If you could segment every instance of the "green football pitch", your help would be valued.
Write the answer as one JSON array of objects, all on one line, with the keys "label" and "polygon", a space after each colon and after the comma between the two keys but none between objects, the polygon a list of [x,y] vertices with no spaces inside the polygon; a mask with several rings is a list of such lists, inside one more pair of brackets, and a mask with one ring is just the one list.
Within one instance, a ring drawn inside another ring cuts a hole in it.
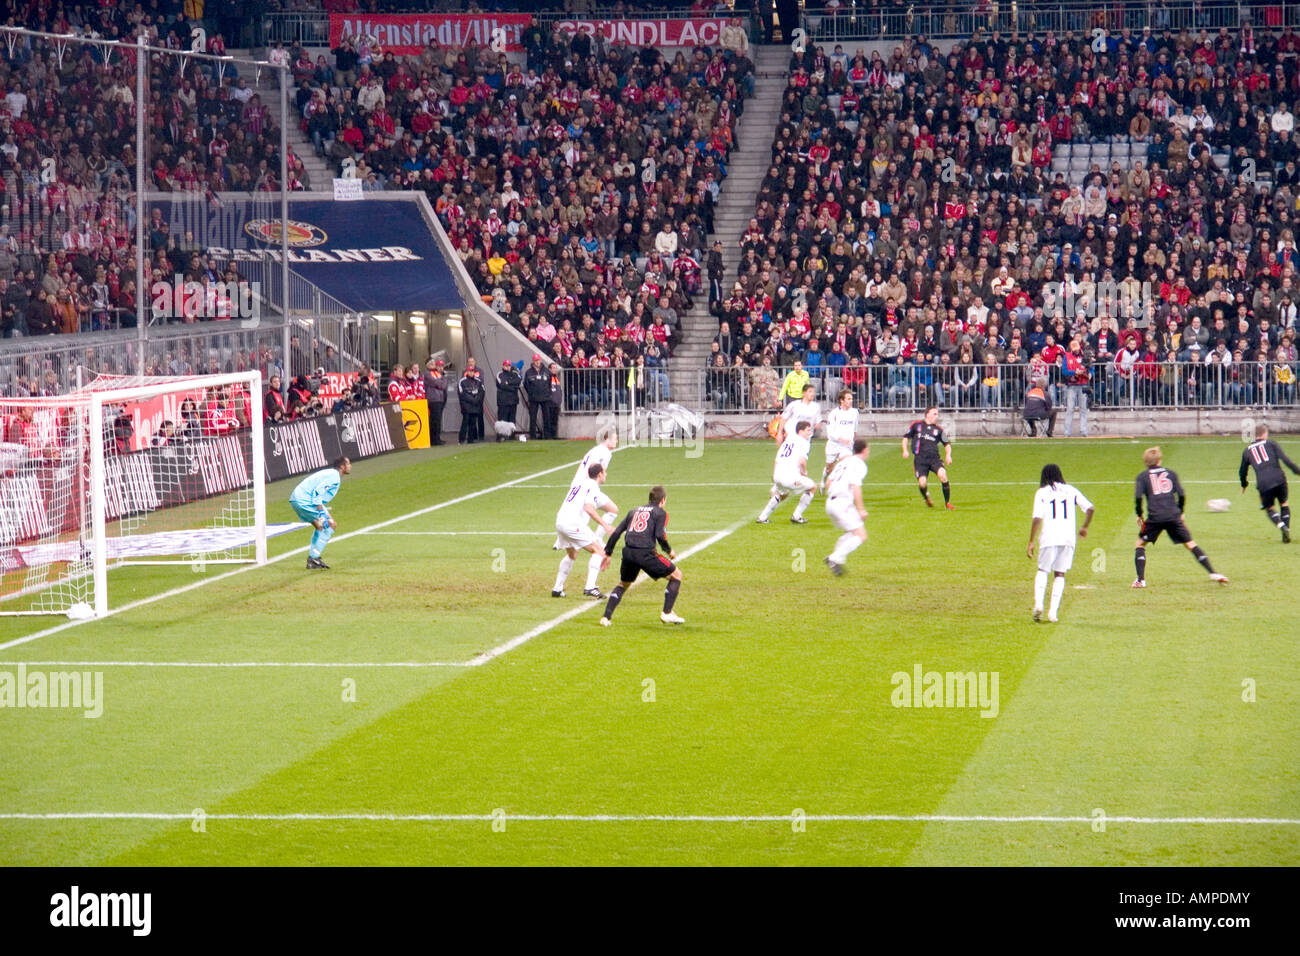
[{"label": "green football pitch", "polygon": [[[357,464],[333,505],[340,531],[325,553],[331,571],[305,571],[306,531],[272,538],[270,565],[251,569],[131,568],[110,575],[112,605],[137,604],[102,620],[0,619],[0,670],[102,672],[102,716],[71,709],[0,708],[0,858],[7,864],[149,865],[328,864],[1300,864],[1300,656],[1294,623],[1300,544],[1285,546],[1235,479],[1243,443],[1233,438],[1164,440],[1165,461],[1187,484],[1189,528],[1231,585],[1215,585],[1186,551],[1163,540],[1150,549],[1147,591],[1133,591],[1133,482],[1148,440],[957,441],[951,474],[955,512],[924,507],[896,439],[874,439],[866,486],[868,540],[837,579],[821,563],[837,537],[818,499],[805,526],[790,524],[791,501],[766,526],[753,523],[770,486],[771,443],[710,441],[697,449],[628,447],[614,454],[606,491],[626,512],[657,482],[668,487],[669,532],[684,573],[677,628],[659,623],[662,586],[644,580],[626,595],[610,630],[597,626],[600,603],[581,598],[585,560],[571,574],[565,599],[552,599],[554,514],[588,442],[495,444],[406,453]],[[1070,572],[1059,625],[1031,621],[1033,566],[1025,551],[1037,474],[1052,459],[1098,508]],[[290,522],[289,481],[269,489],[269,520]],[[907,694],[901,676],[939,674],[935,695]],[[1210,498],[1231,498],[1230,512],[1208,512]]]}]

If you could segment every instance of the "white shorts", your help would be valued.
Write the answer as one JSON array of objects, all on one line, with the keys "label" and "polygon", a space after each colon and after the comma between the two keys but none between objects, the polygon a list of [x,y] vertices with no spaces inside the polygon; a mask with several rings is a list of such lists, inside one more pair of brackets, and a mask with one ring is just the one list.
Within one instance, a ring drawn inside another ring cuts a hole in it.
[{"label": "white shorts", "polygon": [[848,446],[834,442],[828,441],[825,452],[827,466],[832,465],[840,459],[852,455],[852,448]]},{"label": "white shorts", "polygon": [[1038,569],[1045,572],[1055,572],[1064,573],[1069,571],[1072,565],[1075,546],[1071,545],[1057,546],[1040,547],[1038,557]]},{"label": "white shorts", "polygon": [[826,513],[836,527],[845,532],[852,532],[864,526],[864,522],[858,512],[853,499],[840,496],[826,500]]},{"label": "white shorts", "polygon": [[583,523],[570,526],[556,524],[557,533],[556,546],[560,549],[574,548],[580,550],[584,550],[599,540],[589,525]]},{"label": "white shorts", "polygon": [[802,494],[815,488],[817,483],[810,477],[796,473],[790,474],[776,473],[773,482],[776,494]]}]

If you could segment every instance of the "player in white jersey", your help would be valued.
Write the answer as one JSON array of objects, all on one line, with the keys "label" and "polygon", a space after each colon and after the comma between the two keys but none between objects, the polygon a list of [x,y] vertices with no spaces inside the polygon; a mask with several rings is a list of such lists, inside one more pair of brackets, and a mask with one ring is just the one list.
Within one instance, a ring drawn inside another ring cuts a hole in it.
[{"label": "player in white jersey", "polygon": [[[800,421],[810,421],[814,431],[821,420],[820,405],[814,400],[815,388],[811,383],[803,387],[801,398],[790,403],[781,411],[781,426],[777,433],[777,439],[779,443],[793,436]],[[812,433],[808,436],[811,442]]]},{"label": "player in white jersey", "polygon": [[564,584],[580,550],[589,551],[600,560],[602,570],[609,562],[600,540],[591,528],[588,519],[593,519],[607,536],[613,529],[602,516],[595,503],[600,491],[599,486],[605,481],[605,469],[599,464],[591,464],[588,475],[572,484],[556,516],[557,540],[566,553],[561,560],[552,596],[565,597]]},{"label": "player in white jersey", "polygon": [[791,519],[792,523],[805,524],[808,520],[802,516],[814,496],[816,484],[807,473],[807,464],[810,453],[810,442],[813,424],[803,419],[796,426],[795,433],[783,441],[777,453],[774,466],[771,499],[757,519],[757,523],[770,523],[770,515],[781,502],[792,493],[798,492],[801,496]]},{"label": "player in white jersey", "polygon": [[[578,467],[573,480],[575,483],[586,478],[591,465],[599,464],[607,471],[613,452],[617,447],[619,442],[617,428],[609,426],[598,436],[598,442],[584,457]],[[607,597],[598,589],[597,580],[601,569],[603,558],[593,553],[589,560],[584,595],[595,598]],[[604,492],[598,490],[595,500],[597,509],[613,517],[619,513],[617,507]],[[562,547],[558,538],[554,547],[558,550]],[[603,544],[604,538],[602,533],[598,538]]]},{"label": "player in white jersey", "polygon": [[823,483],[828,479],[836,462],[842,458],[851,456],[858,423],[859,412],[853,405],[853,395],[850,389],[842,389],[837,397],[837,406],[828,413],[826,421],[826,460],[822,479]]},{"label": "player in white jersey", "polygon": [[1086,537],[1088,527],[1094,515],[1094,506],[1080,491],[1065,482],[1059,466],[1047,463],[1042,470],[1039,488],[1034,497],[1032,522],[1027,551],[1029,557],[1033,559],[1036,541],[1038,546],[1038,570],[1035,577],[1035,600],[1033,618],[1036,622],[1042,619],[1044,599],[1049,573],[1054,574],[1048,618],[1049,622],[1057,622],[1059,608],[1065,585],[1065,575],[1071,566],[1076,543],[1076,516],[1081,510],[1084,514],[1084,522],[1077,532],[1078,537]]},{"label": "player in white jersey", "polygon": [[865,438],[854,437],[849,455],[840,457],[831,473],[827,486],[826,512],[833,524],[843,532],[825,563],[836,576],[842,575],[847,557],[867,540],[864,521],[868,514],[863,503],[862,484],[868,472],[866,460],[869,454],[869,445]]}]

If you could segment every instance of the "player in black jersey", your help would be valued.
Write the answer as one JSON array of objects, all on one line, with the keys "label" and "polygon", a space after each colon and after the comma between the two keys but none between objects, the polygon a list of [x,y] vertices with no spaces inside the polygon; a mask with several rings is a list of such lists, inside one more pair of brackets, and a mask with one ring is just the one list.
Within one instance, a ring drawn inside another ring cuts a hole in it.
[{"label": "player in black jersey", "polygon": [[[1162,532],[1166,532],[1172,541],[1184,545],[1196,558],[1209,574],[1212,581],[1228,584],[1228,577],[1215,572],[1206,554],[1197,546],[1185,524],[1183,514],[1186,496],[1176,473],[1162,467],[1162,452],[1157,446],[1144,451],[1145,470],[1137,476],[1135,487],[1135,504],[1140,530],[1135,549],[1135,563],[1137,576],[1131,587],[1145,589],[1146,546],[1156,541]],[[1144,521],[1143,514],[1144,500],[1146,505],[1146,516]]]},{"label": "player in black jersey", "polygon": [[950,466],[952,462],[951,445],[944,430],[938,424],[939,411],[937,407],[933,406],[926,409],[923,419],[912,424],[902,440],[903,459],[913,458],[915,474],[920,494],[930,508],[934,506],[927,489],[929,472],[936,472],[941,482],[945,505],[948,510],[956,510],[950,499],[950,487],[946,470],[940,457],[939,446],[943,446],[946,453],[946,464]]},{"label": "player in black jersey", "polygon": [[[613,532],[606,545],[607,554],[612,554],[620,536],[624,538],[619,584],[610,594],[604,614],[599,623],[603,626],[610,626],[613,614],[623,595],[642,570],[653,579],[668,578],[660,620],[667,624],[683,624],[685,620],[672,612],[682,581],[681,572],[673,562],[675,554],[666,538],[667,514],[663,507],[666,502],[666,490],[661,486],[656,486],[649,491],[648,503],[631,510]],[[656,546],[661,547],[668,557],[657,552]]]},{"label": "player in black jersey", "polygon": [[[1286,455],[1276,443],[1270,440],[1267,426],[1259,426],[1256,431],[1256,440],[1244,449],[1239,471],[1243,495],[1247,489],[1249,469],[1253,467],[1262,508],[1280,531],[1283,543],[1290,543],[1290,517],[1288,481],[1281,465],[1286,464],[1293,473],[1300,474],[1300,470]],[[1280,506],[1278,511],[1273,510],[1274,503]]]}]

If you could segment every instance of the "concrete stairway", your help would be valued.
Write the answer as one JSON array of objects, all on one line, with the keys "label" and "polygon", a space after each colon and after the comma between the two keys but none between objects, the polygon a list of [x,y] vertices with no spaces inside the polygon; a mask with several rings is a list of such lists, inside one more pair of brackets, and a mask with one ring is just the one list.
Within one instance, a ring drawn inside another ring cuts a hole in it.
[{"label": "concrete stairway", "polygon": [[[294,91],[291,87],[288,96],[288,131],[287,140],[292,155],[302,160],[309,179],[308,190],[330,192],[333,188],[332,180],[337,174],[333,166],[317,156],[309,136],[300,130],[301,114],[295,107]],[[242,75],[249,81],[249,87],[260,96],[262,103],[268,106],[278,123],[280,95],[275,78],[269,71],[262,71],[260,76],[254,76],[251,68]]]},{"label": "concrete stairway", "polygon": [[[785,87],[790,48],[786,45],[752,46],[757,75],[754,96],[747,101],[737,129],[738,146],[733,151],[714,214],[714,232],[708,244],[711,250],[713,240],[721,241],[725,267],[724,288],[729,288],[734,279],[740,257],[739,240],[754,213],[758,188],[769,167],[772,145]],[[682,319],[682,337],[671,359],[670,380],[673,401],[698,409],[704,405],[701,372],[718,327],[718,320],[708,312],[707,286],[694,300],[695,304]]]}]

